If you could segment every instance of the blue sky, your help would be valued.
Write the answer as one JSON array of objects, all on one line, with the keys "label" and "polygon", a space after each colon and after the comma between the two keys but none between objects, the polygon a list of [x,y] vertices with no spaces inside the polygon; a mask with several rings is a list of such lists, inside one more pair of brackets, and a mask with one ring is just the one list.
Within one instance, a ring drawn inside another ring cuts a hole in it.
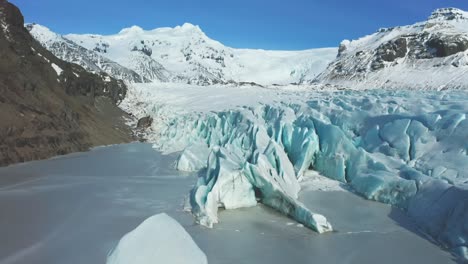
[{"label": "blue sky", "polygon": [[457,7],[468,11],[468,0],[393,0],[389,1],[367,0],[256,0],[182,0],[162,1],[140,0],[77,0],[73,1],[63,0],[9,0],[20,7],[27,22],[35,22],[46,26],[59,33],[85,33],[112,34],[132,25],[138,25],[145,29],[152,29],[157,27],[182,25],[185,21],[199,25],[208,36],[232,47],[292,50],[336,46],[344,39],[354,39],[375,32],[378,28],[409,24],[426,19],[434,9],[441,7]]}]

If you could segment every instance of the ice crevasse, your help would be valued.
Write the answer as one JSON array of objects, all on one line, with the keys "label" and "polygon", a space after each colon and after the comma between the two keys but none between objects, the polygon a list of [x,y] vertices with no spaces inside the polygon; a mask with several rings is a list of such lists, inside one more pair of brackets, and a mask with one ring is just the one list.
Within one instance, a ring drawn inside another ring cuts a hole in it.
[{"label": "ice crevasse", "polygon": [[[273,109],[265,110],[258,108],[224,112],[209,117],[205,120],[200,120],[196,122],[192,137],[198,139],[198,143],[190,146],[182,154],[178,163],[178,169],[195,171],[203,168],[203,160],[207,160],[206,167],[191,194],[190,199],[193,213],[199,223],[210,227],[218,222],[217,211],[219,206],[229,209],[252,206],[256,205],[257,200],[293,218],[314,230],[321,233],[333,230],[332,226],[323,215],[313,213],[297,200],[300,187],[298,179],[309,165],[311,161],[300,155],[291,159],[287,154],[283,146],[292,147],[298,139],[293,138],[293,134],[280,135],[284,140],[273,137],[271,133],[276,133],[274,127],[268,128],[258,121],[271,114],[270,118],[279,117],[280,113],[284,119],[291,119],[295,113],[287,112],[281,113]],[[304,127],[301,140],[307,140],[311,139],[310,144],[303,144],[303,155],[311,155],[317,147],[317,141],[312,140],[317,136]]]},{"label": "ice crevasse", "polygon": [[[393,205],[403,209],[417,222],[422,229],[446,247],[454,250],[460,255],[467,257],[468,219],[468,192],[466,171],[468,143],[467,139],[468,123],[463,117],[466,110],[455,107],[442,111],[403,112],[387,105],[382,109],[369,111],[368,106],[351,98],[344,100],[333,100],[333,107],[325,108],[321,100],[311,101],[306,104],[292,104],[282,103],[239,108],[231,111],[176,117],[161,134],[160,148],[164,150],[165,146],[185,146],[176,165],[180,171],[199,171],[200,176],[190,195],[191,209],[198,223],[209,227],[218,222],[218,207],[229,209],[252,206],[260,202],[277,210],[320,233],[332,230],[332,226],[323,215],[314,213],[298,201],[301,178],[306,170],[313,169],[328,177],[345,183],[365,198]],[[357,103],[361,108],[352,105]]]}]

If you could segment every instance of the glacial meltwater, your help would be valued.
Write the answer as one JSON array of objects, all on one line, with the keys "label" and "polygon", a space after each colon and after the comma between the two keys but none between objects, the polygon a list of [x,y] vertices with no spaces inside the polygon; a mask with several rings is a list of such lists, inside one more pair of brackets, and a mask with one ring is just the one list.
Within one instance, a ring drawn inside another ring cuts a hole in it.
[{"label": "glacial meltwater", "polygon": [[0,264],[21,263],[73,264],[92,263],[105,263],[109,253],[116,245],[121,237],[152,215],[165,212],[184,227],[208,258],[208,262],[213,264],[268,263],[450,263],[454,261],[451,254],[441,249],[419,233],[417,228],[403,212],[388,205],[365,200],[347,190],[322,190],[303,188],[298,199],[318,213],[324,214],[333,225],[334,232],[319,234],[261,204],[255,207],[220,211],[219,216],[220,223],[211,229],[195,224],[193,216],[183,210],[186,196],[196,181],[196,173],[182,173],[175,170],[176,154],[163,155],[153,149],[150,144],[134,143],[97,148],[89,152],[72,154],[43,161],[38,161],[0,168]]}]

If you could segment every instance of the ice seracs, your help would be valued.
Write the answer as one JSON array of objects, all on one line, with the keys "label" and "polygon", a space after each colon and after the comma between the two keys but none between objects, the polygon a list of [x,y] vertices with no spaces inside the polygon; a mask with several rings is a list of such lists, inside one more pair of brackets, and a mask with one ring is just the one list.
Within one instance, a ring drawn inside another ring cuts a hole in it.
[{"label": "ice seracs", "polygon": [[[280,134],[279,138],[269,134],[268,128],[262,125],[265,121],[263,116],[274,118],[281,114],[276,108],[261,107],[253,109],[243,109],[238,112],[222,112],[216,115],[209,116],[207,120],[199,119],[193,134],[199,137],[193,139],[200,144],[205,144],[204,148],[211,148],[206,165],[206,173],[201,176],[191,194],[192,211],[196,217],[199,223],[210,227],[218,221],[217,211],[219,207],[230,209],[253,206],[259,201],[295,219],[303,224],[320,233],[332,231],[332,227],[325,217],[312,212],[297,200],[300,187],[298,178],[303,174],[302,167],[308,167],[310,160],[302,158],[311,154],[308,146],[313,147],[313,143],[303,148],[291,161],[283,147],[283,143],[290,144],[295,141],[293,134],[281,136],[283,127],[272,127],[273,134]],[[180,159],[186,164],[187,157],[193,156],[193,150],[190,146],[182,154]],[[287,114],[283,116],[287,122],[292,122]],[[200,169],[194,165],[193,170]],[[297,164],[297,170],[292,164]],[[200,163],[191,163],[195,165]]]},{"label": "ice seracs", "polygon": [[306,208],[297,200],[302,178],[312,169],[327,177],[341,182],[365,198],[391,204],[407,211],[422,229],[446,247],[459,252],[466,252],[468,234],[461,223],[468,221],[465,210],[468,179],[466,134],[468,123],[466,118],[468,95],[462,91],[425,92],[413,91],[349,91],[319,92],[302,89],[300,87],[268,89],[253,86],[246,90],[230,87],[183,87],[175,89],[161,85],[141,85],[135,93],[122,105],[153,116],[155,120],[149,139],[165,152],[182,151],[178,166],[186,170],[200,171],[199,179],[191,194],[192,211],[199,223],[209,226],[218,223],[218,207],[231,209],[263,203],[320,232],[330,231],[332,227],[325,217],[313,213],[313,208]]}]

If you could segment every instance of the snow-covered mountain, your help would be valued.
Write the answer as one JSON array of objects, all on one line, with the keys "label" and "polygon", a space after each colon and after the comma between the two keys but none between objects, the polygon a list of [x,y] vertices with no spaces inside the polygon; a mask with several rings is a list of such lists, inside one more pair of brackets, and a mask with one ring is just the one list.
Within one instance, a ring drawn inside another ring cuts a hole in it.
[{"label": "snow-covered mountain", "polygon": [[315,49],[300,51],[274,51],[230,48],[208,37],[199,27],[188,23],[174,28],[160,28],[152,30],[144,30],[136,25],[125,29],[114,35],[72,34],[62,36],[54,33],[42,26],[33,24],[27,26],[34,37],[57,56],[65,60],[79,64],[91,71],[103,70],[115,77],[132,82],[169,82],[202,85],[252,82],[263,85],[299,83],[328,85],[356,89],[393,88],[404,89],[468,89],[468,12],[453,8],[436,9],[428,20],[411,25],[380,29],[375,33],[352,41],[344,40],[338,49],[334,48]]},{"label": "snow-covered mountain", "polygon": [[[225,46],[219,42],[211,39],[197,26],[187,23],[173,28],[162,28],[146,31],[139,27],[135,26],[121,30],[118,34],[105,36],[88,34],[82,35],[72,34],[60,36],[39,25],[29,25],[30,31],[42,44],[62,58],[76,62],[81,62],[89,57],[110,60],[136,72],[141,76],[152,81],[175,82],[203,85],[236,82],[253,82],[264,85],[297,83],[303,81],[304,76],[317,76],[336,57],[337,49],[333,48],[314,49],[301,51],[275,51],[244,49],[236,49]],[[97,59],[93,59],[93,64],[99,64]],[[86,50],[79,50],[78,46],[86,48]]]},{"label": "snow-covered mountain", "polygon": [[468,12],[453,8],[436,9],[427,21],[417,23],[412,25],[380,29],[376,33],[351,41],[345,40],[340,44],[338,56],[321,75],[316,78],[308,78],[314,82],[330,84],[353,88],[401,88],[424,89],[444,89],[449,88],[468,89]]},{"label": "snow-covered mountain", "polygon": [[125,80],[129,82],[150,82],[150,80],[127,68],[101,55],[96,51],[87,49],[67,39],[60,35],[53,32],[46,27],[36,24],[27,24],[26,27],[34,38],[40,42],[42,46],[51,51],[54,55],[63,60],[80,65],[87,70],[95,73],[103,71],[116,78]]}]

